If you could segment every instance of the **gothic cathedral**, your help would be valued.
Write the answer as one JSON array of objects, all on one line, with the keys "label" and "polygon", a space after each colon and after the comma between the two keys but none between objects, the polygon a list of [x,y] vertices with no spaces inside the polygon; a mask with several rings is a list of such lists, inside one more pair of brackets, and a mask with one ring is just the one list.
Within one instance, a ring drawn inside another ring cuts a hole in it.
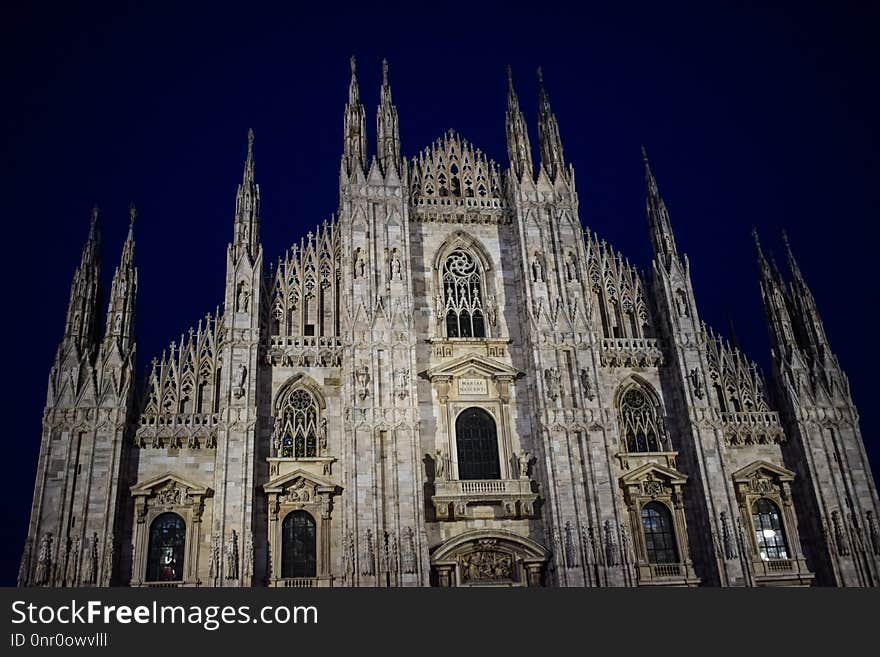
[{"label": "gothic cathedral", "polygon": [[353,59],[339,181],[339,211],[269,264],[260,240],[260,189],[256,183],[252,132],[237,196],[223,303],[153,360],[142,381],[136,376],[134,210],[102,324],[100,235],[96,210],[73,282],[63,338],[50,374],[30,523],[19,573],[19,586],[440,586],[880,586],[880,505],[845,375],[827,341],[817,306],[789,248],[787,281],[756,243],[761,290],[773,347],[773,375],[768,383],[742,352],[701,322],[687,258],[678,251],[667,211],[646,156],[647,218],[654,255],[648,276],[580,222],[573,168],[565,162],[558,124],[541,81],[538,130],[540,161],[535,168],[525,121],[511,80],[505,117],[509,164],[505,170],[452,130],[413,158],[401,157],[397,112],[384,66],[375,149],[369,149]]}]

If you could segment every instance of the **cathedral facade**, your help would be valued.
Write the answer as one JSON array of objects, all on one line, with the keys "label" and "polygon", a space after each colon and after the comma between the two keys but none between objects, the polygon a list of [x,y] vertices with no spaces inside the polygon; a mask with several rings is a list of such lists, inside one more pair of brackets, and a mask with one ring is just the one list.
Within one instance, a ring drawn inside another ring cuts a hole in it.
[{"label": "cathedral facade", "polygon": [[536,163],[512,80],[509,85],[506,125],[509,164],[505,170],[451,130],[413,158],[403,158],[386,64],[377,114],[377,143],[369,148],[353,59],[336,216],[316,227],[273,263],[260,242],[260,191],[255,178],[253,133],[249,133],[243,178],[237,192],[222,304],[152,360],[144,378],[136,376],[134,213],[106,305],[100,290],[100,240],[97,210],[72,285],[64,332],[50,376],[29,530],[19,572],[19,586],[647,586],[880,585],[880,506],[846,377],[829,345],[817,307],[789,248],[786,279],[757,246],[761,290],[773,348],[773,374],[768,381],[745,355],[702,323],[686,257],[678,251],[666,206],[645,156],[648,225],[654,255],[647,275],[580,222],[574,170],[564,159],[560,130],[541,82]]}]

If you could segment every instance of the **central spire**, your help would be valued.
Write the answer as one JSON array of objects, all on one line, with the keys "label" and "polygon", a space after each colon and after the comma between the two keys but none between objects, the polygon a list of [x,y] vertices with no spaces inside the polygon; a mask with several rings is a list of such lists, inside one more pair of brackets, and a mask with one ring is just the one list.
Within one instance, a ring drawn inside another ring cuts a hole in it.
[{"label": "central spire", "polygon": [[366,149],[365,111],[360,99],[358,83],[356,75],[356,61],[353,55],[350,60],[351,74],[348,103],[346,104],[344,122],[344,152],[343,156],[345,172],[350,176],[358,169],[363,172],[366,168]]},{"label": "central spire", "polygon": [[512,171],[518,180],[522,180],[524,174],[533,175],[533,168],[531,150],[526,123],[518,102],[518,98],[514,87],[511,67],[507,66],[508,86],[508,101],[506,115],[507,148]]}]

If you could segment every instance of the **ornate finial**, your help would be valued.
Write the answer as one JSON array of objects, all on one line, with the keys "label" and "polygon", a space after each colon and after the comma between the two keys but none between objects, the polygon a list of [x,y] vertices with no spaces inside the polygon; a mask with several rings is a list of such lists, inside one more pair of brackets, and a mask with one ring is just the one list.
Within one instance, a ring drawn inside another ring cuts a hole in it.
[{"label": "ornate finial", "polygon": [[647,154],[646,148],[643,144],[641,147],[641,152],[643,160],[644,163],[647,168],[650,168],[649,163],[648,155]]},{"label": "ornate finial", "polygon": [[383,85],[387,87],[389,83],[388,78],[388,62],[386,58],[383,58],[382,61]]},{"label": "ornate finial", "polygon": [[543,85],[543,77],[542,68],[539,66],[537,69],[537,75],[538,81],[540,85]]},{"label": "ornate finial", "polygon": [[97,204],[95,204],[92,209],[91,216],[92,223],[93,222],[97,222],[99,211]]},{"label": "ornate finial", "polygon": [[134,202],[131,202],[129,206],[130,228],[134,226],[137,216],[137,210]]},{"label": "ornate finial", "polygon": [[350,58],[350,62],[351,72],[352,76],[355,76],[356,72],[356,59],[354,55],[352,54]]},{"label": "ornate finial", "polygon": [[249,128],[248,133],[248,146],[249,150],[252,150],[254,139],[254,132],[252,128]]},{"label": "ornate finial", "polygon": [[506,68],[508,82],[510,87],[512,87],[513,83],[512,73],[512,69],[511,65],[508,64]]},{"label": "ornate finial", "polygon": [[790,245],[787,233],[787,232],[783,227],[782,232],[782,239],[786,249],[790,251]]}]

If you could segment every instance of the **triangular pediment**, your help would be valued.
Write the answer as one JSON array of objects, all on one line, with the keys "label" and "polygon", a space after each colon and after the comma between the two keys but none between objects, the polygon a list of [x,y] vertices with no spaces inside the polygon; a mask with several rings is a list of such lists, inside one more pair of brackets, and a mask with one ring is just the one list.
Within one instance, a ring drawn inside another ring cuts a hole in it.
[{"label": "triangular pediment", "polygon": [[490,378],[503,377],[517,377],[521,375],[520,371],[500,361],[477,354],[465,354],[426,371],[425,376],[430,379],[438,377],[481,376]]},{"label": "triangular pediment", "polygon": [[666,480],[670,483],[683,485],[687,481],[688,476],[672,468],[656,463],[646,463],[638,468],[622,476],[620,480],[622,484],[627,485],[639,483],[652,476],[661,479]]},{"label": "triangular pediment", "polygon": [[130,488],[132,496],[149,496],[157,489],[164,487],[170,483],[186,489],[191,493],[207,496],[212,493],[211,489],[188,480],[172,472],[169,472],[159,476],[137,484]]},{"label": "triangular pediment", "polygon": [[336,484],[325,478],[300,468],[288,473],[281,475],[266,483],[263,487],[266,493],[282,493],[284,489],[298,480],[302,480],[320,489],[336,489]]},{"label": "triangular pediment", "polygon": [[762,472],[778,478],[782,481],[793,481],[795,477],[795,473],[783,467],[761,460],[763,461],[757,461],[732,474],[733,481],[740,482],[748,481],[756,475]]}]

